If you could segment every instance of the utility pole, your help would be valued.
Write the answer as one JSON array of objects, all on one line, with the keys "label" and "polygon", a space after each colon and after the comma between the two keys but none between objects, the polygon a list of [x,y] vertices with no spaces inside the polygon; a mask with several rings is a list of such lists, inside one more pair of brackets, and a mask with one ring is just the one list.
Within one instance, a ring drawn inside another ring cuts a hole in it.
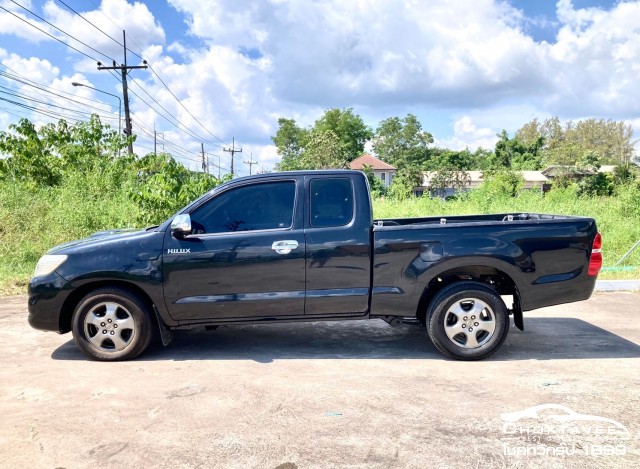
[{"label": "utility pole", "polygon": [[[164,135],[165,134],[156,132],[155,127],[155,123],[154,126],[154,155],[157,155],[157,136],[160,135],[164,140]],[[162,144],[162,147],[164,151],[164,144]]]},{"label": "utility pole", "polygon": [[245,164],[249,165],[249,175],[253,174],[252,173],[252,167],[254,164],[258,164],[258,162],[254,161],[253,162],[252,153],[250,153],[250,157],[249,161],[244,161]]},{"label": "utility pole", "polygon": [[204,148],[204,144],[201,142],[201,150],[202,164],[202,168],[203,172],[207,172],[206,168],[206,164]]},{"label": "utility pole", "polygon": [[233,179],[234,173],[234,154],[237,153],[242,153],[242,148],[238,149],[240,150],[235,149],[235,138],[233,138],[232,141],[232,147],[230,148],[223,148],[223,151],[232,153],[231,154],[231,176]]},{"label": "utility pole", "polygon": [[[217,166],[218,170],[218,179],[221,179],[221,157],[220,155],[212,154],[211,156],[217,157],[218,159],[218,165],[214,164],[216,163],[210,163],[214,166]],[[207,161],[209,161],[209,154],[207,154]]]},{"label": "utility pole", "polygon": [[[146,60],[142,60],[144,65],[138,66],[127,66],[126,32],[123,29],[124,64],[118,65],[113,60],[113,65],[109,67],[103,66],[101,62],[97,62],[98,70],[118,70],[121,72],[122,80],[124,104],[125,116],[125,132],[129,138],[132,136],[132,131],[129,106],[127,78],[128,70],[135,69],[148,69]],[[133,154],[133,147],[131,139],[129,141],[128,148],[129,154]]]}]

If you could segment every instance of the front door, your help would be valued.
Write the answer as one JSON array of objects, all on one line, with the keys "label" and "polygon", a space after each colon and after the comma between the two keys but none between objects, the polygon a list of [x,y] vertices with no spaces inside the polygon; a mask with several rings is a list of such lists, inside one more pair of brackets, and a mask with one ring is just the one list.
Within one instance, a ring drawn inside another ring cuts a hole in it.
[{"label": "front door", "polygon": [[305,239],[302,223],[303,207],[295,203],[303,198],[296,193],[304,191],[302,183],[298,184],[294,179],[281,178],[259,183],[255,182],[230,188],[215,196],[191,211],[192,234],[180,239],[166,233],[163,254],[163,268],[165,296],[167,307],[173,319],[181,321],[254,318],[304,314],[305,290]]}]

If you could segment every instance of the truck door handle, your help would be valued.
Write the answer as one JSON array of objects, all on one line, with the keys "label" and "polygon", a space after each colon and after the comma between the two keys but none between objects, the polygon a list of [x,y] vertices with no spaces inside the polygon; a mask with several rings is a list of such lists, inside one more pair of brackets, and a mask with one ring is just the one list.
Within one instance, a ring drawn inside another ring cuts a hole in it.
[{"label": "truck door handle", "polygon": [[295,240],[282,240],[280,241],[276,241],[272,243],[271,249],[275,251],[279,254],[288,254],[294,249],[298,248],[298,242]]}]

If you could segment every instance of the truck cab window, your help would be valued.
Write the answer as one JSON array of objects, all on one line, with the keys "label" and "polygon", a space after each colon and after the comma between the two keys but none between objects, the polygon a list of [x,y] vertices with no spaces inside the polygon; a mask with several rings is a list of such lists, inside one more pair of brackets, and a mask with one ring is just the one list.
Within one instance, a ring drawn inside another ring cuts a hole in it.
[{"label": "truck cab window", "polygon": [[195,234],[232,232],[291,228],[292,224],[295,199],[295,181],[282,181],[269,183],[254,184],[236,188],[222,193],[196,209],[190,214],[193,228]]},{"label": "truck cab window", "polygon": [[322,227],[343,226],[349,224],[353,218],[354,206],[353,186],[351,180],[347,178],[324,178],[322,179],[313,179],[310,183],[310,213],[311,217],[310,224],[315,227]]}]

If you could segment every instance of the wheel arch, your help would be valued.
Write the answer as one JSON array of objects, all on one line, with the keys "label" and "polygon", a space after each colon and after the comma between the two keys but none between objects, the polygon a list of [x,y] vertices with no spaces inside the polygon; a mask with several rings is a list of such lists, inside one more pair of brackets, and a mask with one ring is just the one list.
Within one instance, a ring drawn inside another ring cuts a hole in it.
[{"label": "wheel arch", "polygon": [[63,304],[60,315],[59,330],[63,333],[72,331],[72,317],[75,310],[79,303],[85,296],[91,292],[101,288],[121,288],[134,294],[140,298],[148,309],[149,315],[153,324],[156,325],[159,320],[154,303],[146,292],[141,288],[133,283],[117,280],[103,280],[86,283],[80,286],[73,291],[67,298]]},{"label": "wheel arch", "polygon": [[428,308],[435,296],[444,288],[454,283],[465,281],[473,281],[484,285],[492,289],[499,295],[513,295],[513,307],[506,306],[514,315],[515,325],[522,330],[522,311],[520,307],[520,293],[517,285],[512,276],[504,270],[494,266],[475,264],[452,267],[431,277],[425,286],[419,300],[416,312],[416,317],[422,324],[426,324]]}]

